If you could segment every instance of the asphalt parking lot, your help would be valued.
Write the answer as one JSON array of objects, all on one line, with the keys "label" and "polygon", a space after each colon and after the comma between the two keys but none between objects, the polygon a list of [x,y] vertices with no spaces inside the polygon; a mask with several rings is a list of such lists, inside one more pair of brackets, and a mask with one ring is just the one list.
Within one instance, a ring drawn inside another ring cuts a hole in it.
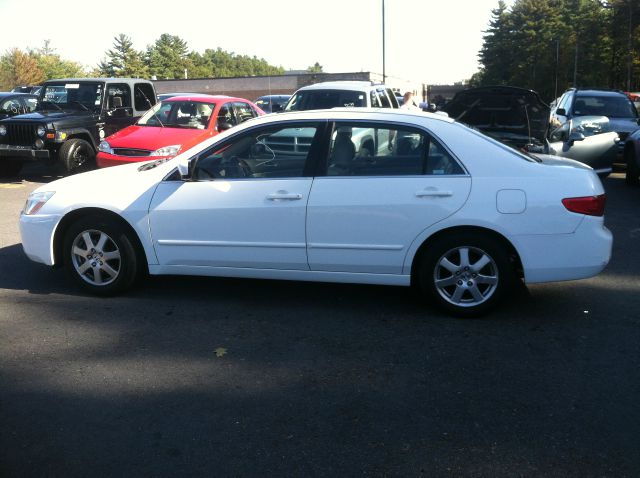
[{"label": "asphalt parking lot", "polygon": [[2,477],[139,476],[440,476],[507,477],[521,476],[630,477],[640,474],[640,190],[627,187],[620,173],[604,181],[608,196],[606,221],[615,238],[612,262],[602,274],[589,280],[531,286],[515,292],[508,303],[484,320],[453,320],[424,304],[405,288],[247,280],[174,277],[152,278],[129,295],[105,300],[85,295],[66,279],[64,272],[30,262],[22,253],[17,225],[19,211],[28,193],[50,177],[34,168],[16,182],[0,182],[0,473]]}]

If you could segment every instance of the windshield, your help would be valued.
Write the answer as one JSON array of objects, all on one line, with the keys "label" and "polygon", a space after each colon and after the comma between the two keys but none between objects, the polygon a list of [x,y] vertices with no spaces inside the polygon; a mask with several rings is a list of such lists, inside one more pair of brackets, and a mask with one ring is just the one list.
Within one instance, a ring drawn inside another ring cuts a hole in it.
[{"label": "windshield", "polygon": [[100,110],[103,97],[103,83],[82,83],[72,83],[50,84],[44,85],[41,94],[41,100],[37,109],[44,110],[59,109],[57,110],[74,109],[88,111]]},{"label": "windshield", "polygon": [[190,101],[164,101],[157,104],[144,115],[137,123],[140,126],[167,127],[199,129],[206,129],[208,126],[215,107],[215,103],[206,103]]},{"label": "windshield", "polygon": [[327,109],[337,107],[366,107],[366,98],[364,92],[343,90],[304,90],[296,93],[289,101],[285,109],[287,111],[315,110],[316,109]]},{"label": "windshield", "polygon": [[633,105],[628,98],[621,96],[584,96],[580,95],[576,99],[573,107],[575,116],[604,116],[618,118],[637,118],[637,113]]}]

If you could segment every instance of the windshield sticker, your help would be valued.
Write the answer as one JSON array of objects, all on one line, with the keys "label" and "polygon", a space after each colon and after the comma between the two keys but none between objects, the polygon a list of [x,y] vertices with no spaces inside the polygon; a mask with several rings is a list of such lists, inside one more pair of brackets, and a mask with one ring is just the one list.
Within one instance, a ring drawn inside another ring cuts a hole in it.
[{"label": "windshield sticker", "polygon": [[81,86],[77,83],[68,83],[70,84],[65,84],[65,88],[68,89],[77,89]]}]

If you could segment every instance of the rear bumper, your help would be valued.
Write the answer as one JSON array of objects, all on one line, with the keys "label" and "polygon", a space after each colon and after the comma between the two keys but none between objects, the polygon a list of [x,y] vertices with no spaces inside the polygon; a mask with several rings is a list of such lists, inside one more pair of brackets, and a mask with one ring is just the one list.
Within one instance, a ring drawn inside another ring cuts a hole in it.
[{"label": "rear bumper", "polygon": [[587,278],[597,275],[604,269],[610,260],[613,241],[612,233],[604,225],[603,218],[586,216],[573,234],[515,236],[514,244],[520,254],[525,274],[525,282],[532,283],[573,280]]},{"label": "rear bumper", "polygon": [[50,151],[46,149],[34,149],[29,146],[21,146],[0,144],[0,158],[15,158],[25,160],[31,160],[33,161],[49,159],[50,157]]}]

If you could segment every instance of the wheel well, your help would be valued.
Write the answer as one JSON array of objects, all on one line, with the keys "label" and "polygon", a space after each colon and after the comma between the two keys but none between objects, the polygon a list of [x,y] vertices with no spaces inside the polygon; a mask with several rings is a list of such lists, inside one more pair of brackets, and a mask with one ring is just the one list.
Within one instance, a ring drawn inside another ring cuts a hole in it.
[{"label": "wheel well", "polygon": [[457,226],[441,230],[430,236],[421,244],[416,253],[413,260],[411,270],[411,278],[412,284],[417,284],[418,270],[423,253],[433,242],[446,235],[457,233],[470,233],[481,234],[490,237],[504,246],[508,252],[509,259],[517,275],[522,278],[524,274],[521,260],[515,248],[509,240],[499,233],[493,230],[487,228],[476,226]]},{"label": "wheel well", "polygon": [[54,265],[58,266],[62,265],[63,259],[63,248],[64,238],[71,225],[81,218],[89,216],[97,217],[104,217],[116,221],[125,227],[132,237],[136,252],[142,263],[146,267],[147,263],[146,256],[144,249],[138,235],[130,224],[124,219],[116,213],[100,208],[83,208],[71,212],[64,216],[56,229],[53,241],[54,261]]},{"label": "wheel well", "polygon": [[85,141],[91,146],[95,153],[96,147],[94,143],[94,139],[89,134],[85,133],[78,133],[72,135],[67,138],[67,141],[73,139],[81,139]]}]

